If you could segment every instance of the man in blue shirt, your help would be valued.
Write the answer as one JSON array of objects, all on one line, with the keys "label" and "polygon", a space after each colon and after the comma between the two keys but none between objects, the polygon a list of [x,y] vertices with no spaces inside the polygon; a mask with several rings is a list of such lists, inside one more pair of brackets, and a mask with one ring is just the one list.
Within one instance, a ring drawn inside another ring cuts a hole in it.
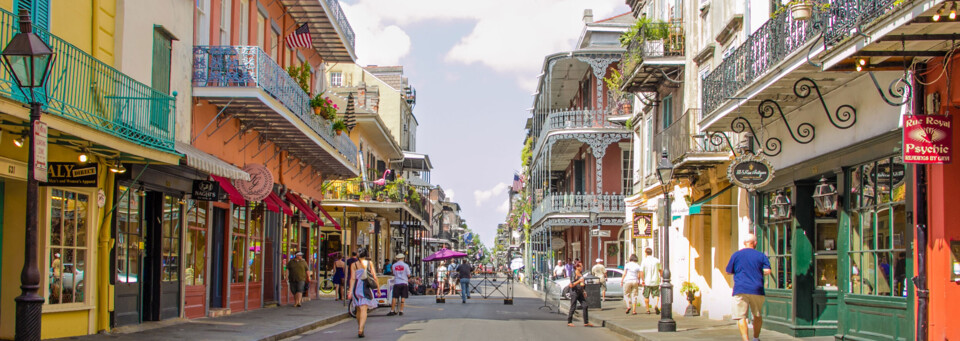
[{"label": "man in blue shirt", "polygon": [[738,320],[738,326],[743,341],[750,341],[748,334],[747,311],[751,312],[753,318],[754,334],[753,341],[759,341],[762,323],[761,310],[764,300],[763,276],[771,274],[771,268],[768,257],[755,249],[757,242],[756,235],[751,233],[747,235],[743,243],[744,247],[732,255],[726,268],[726,272],[734,276],[733,298],[734,304],[733,319]]}]

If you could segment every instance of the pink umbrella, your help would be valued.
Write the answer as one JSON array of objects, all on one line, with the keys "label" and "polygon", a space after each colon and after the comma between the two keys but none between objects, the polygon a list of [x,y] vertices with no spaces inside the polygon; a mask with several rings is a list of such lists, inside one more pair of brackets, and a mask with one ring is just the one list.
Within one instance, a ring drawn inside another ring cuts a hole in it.
[{"label": "pink umbrella", "polygon": [[450,250],[445,248],[444,248],[439,251],[423,259],[423,261],[434,261],[445,260],[449,259],[466,257],[467,254]]}]

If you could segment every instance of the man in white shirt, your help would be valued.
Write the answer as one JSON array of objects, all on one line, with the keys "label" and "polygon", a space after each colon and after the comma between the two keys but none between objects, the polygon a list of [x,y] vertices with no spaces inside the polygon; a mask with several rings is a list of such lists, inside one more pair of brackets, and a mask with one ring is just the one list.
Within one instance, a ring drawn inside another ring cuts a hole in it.
[{"label": "man in white shirt", "polygon": [[627,306],[626,314],[630,314],[632,309],[633,314],[637,314],[635,309],[637,302],[637,296],[640,283],[640,276],[641,266],[637,263],[638,257],[634,254],[630,256],[629,261],[624,267],[624,275],[621,280],[621,285],[624,291],[624,301]]},{"label": "man in white shirt", "polygon": [[[387,315],[392,316],[398,314],[402,316],[405,302],[405,299],[409,297],[409,291],[408,280],[411,273],[410,266],[404,262],[405,255],[401,253],[396,256],[397,261],[393,264],[394,286],[393,284],[391,310]],[[396,312],[397,301],[399,301],[399,313]]]},{"label": "man in white shirt", "polygon": [[554,279],[558,279],[563,277],[565,272],[565,268],[562,260],[558,260],[556,265],[553,271]]},{"label": "man in white shirt", "polygon": [[641,284],[643,287],[643,295],[647,314],[650,314],[650,299],[654,299],[654,306],[656,315],[660,313],[660,306],[659,301],[662,270],[659,260],[652,255],[652,249],[648,247],[645,251],[646,256],[640,265],[641,269],[640,276],[642,280]]}]

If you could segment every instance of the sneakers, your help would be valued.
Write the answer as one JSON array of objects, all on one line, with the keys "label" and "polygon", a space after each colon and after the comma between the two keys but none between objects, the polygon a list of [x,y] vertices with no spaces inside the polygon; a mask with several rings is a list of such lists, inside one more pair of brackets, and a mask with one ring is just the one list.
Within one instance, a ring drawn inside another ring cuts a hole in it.
[{"label": "sneakers", "polygon": [[655,314],[659,314],[658,315],[662,312],[661,311],[659,307],[655,307]]},{"label": "sneakers", "polygon": [[398,314],[396,313],[392,311],[390,312],[385,316],[393,316]]},{"label": "sneakers", "polygon": [[399,313],[400,316],[403,316],[404,314],[401,310]]},{"label": "sneakers", "polygon": [[760,338],[753,338],[753,341],[760,341]]}]

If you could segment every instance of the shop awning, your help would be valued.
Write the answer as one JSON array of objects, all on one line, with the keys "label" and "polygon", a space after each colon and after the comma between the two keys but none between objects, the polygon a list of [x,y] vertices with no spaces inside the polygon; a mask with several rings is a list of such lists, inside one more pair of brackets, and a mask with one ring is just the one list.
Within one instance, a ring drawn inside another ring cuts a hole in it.
[{"label": "shop awning", "polygon": [[235,205],[240,206],[244,206],[246,203],[246,201],[233,185],[229,179],[216,175],[211,174],[210,176],[219,183],[222,188],[228,193],[230,201]]},{"label": "shop awning", "polygon": [[299,196],[294,194],[291,192],[287,192],[286,195],[287,200],[295,206],[302,212],[306,215],[308,221],[316,222],[320,219]]},{"label": "shop awning", "polygon": [[323,207],[321,202],[314,200],[313,202],[315,206],[317,206],[322,214],[331,222],[336,229],[337,230],[341,230],[341,227],[336,220],[333,219],[329,214]]},{"label": "shop awning", "polygon": [[196,148],[189,144],[177,141],[175,145],[176,151],[185,155],[187,165],[205,172],[225,178],[249,181],[251,176],[241,169],[214,156],[204,152]]},{"label": "shop awning", "polygon": [[732,184],[719,191],[707,197],[697,201],[693,203],[689,206],[689,214],[698,214],[701,212],[702,206],[706,203],[722,194],[730,189],[735,186]]},{"label": "shop awning", "polygon": [[[282,213],[289,216],[293,216],[293,212],[285,202],[275,193],[271,192],[264,201],[267,203],[267,208],[274,212],[280,212],[282,209]],[[270,206],[271,202],[277,209],[271,209]]]}]

